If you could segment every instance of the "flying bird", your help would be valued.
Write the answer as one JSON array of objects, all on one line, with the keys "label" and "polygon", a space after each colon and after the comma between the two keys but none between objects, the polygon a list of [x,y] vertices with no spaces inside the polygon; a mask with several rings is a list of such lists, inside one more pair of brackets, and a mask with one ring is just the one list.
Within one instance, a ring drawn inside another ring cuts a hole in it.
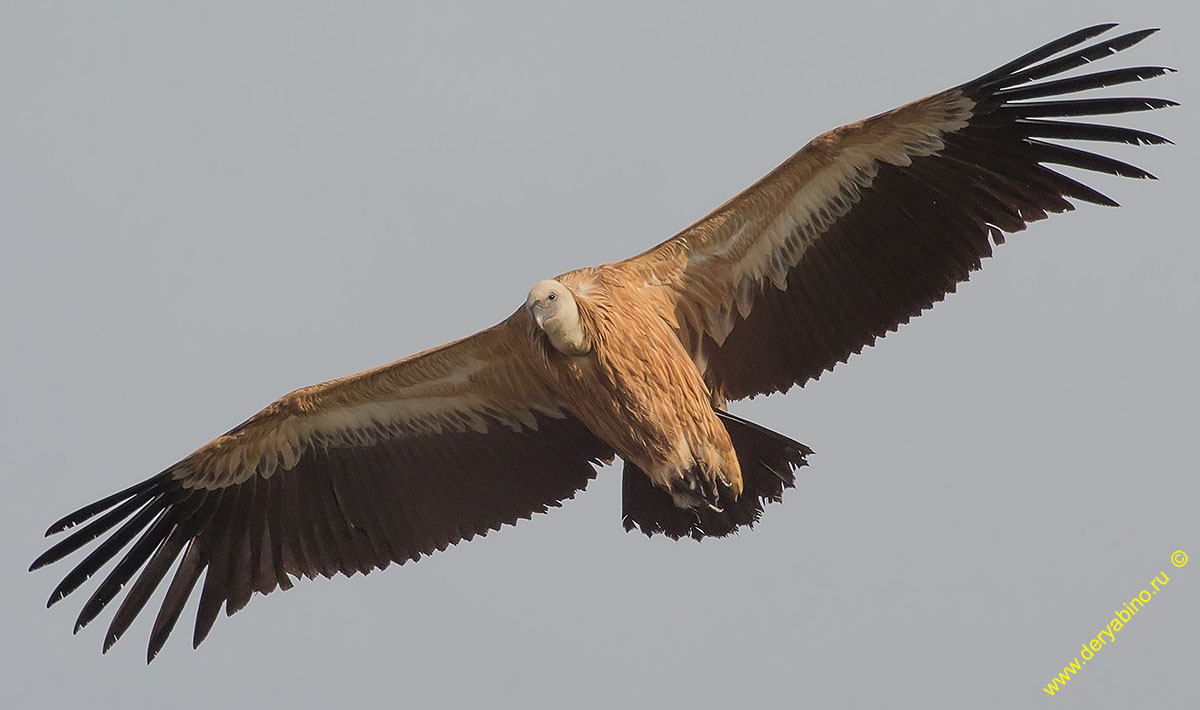
[{"label": "flying bird", "polygon": [[1138,167],[1057,141],[1080,140],[1143,145],[1170,142],[1149,132],[1077,119],[1173,106],[1168,99],[1123,97],[1062,98],[1068,94],[1146,80],[1174,70],[1156,66],[1135,66],[1052,79],[1139,43],[1155,29],[1096,39],[1116,26],[1107,23],[1073,32],[969,82],[820,135],[752,186],[669,240],[624,261],[571,271],[536,284],[513,315],[482,332],[365,372],[293,391],[155,476],[69,514],[49,527],[48,536],[81,526],[34,561],[31,570],[53,563],[100,539],[54,590],[47,605],[58,602],[115,559],[79,615],[75,631],[92,621],[129,586],[103,638],[106,652],[127,629],[174,568],[150,634],[147,661],[159,652],[202,576],[192,645],[203,642],[224,605],[227,616],[243,608],[254,594],[289,588],[301,577],[351,575],[417,559],[559,505],[585,487],[601,464],[623,460],[623,527],[673,538],[723,536],[757,522],[767,501],[778,501],[812,451],[807,446],[726,412],[727,402],[779,392],[815,379],[953,292],[1007,234],[1073,206],[1073,200],[1115,207],[1115,201],[1051,165],[1136,178],[1153,177]]}]

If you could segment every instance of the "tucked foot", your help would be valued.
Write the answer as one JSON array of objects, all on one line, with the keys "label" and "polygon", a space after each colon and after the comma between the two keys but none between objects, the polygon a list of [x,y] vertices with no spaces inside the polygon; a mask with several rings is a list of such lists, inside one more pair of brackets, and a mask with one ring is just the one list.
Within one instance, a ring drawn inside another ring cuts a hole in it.
[{"label": "tucked foot", "polygon": [[781,500],[783,491],[795,485],[794,471],[807,464],[806,458],[812,453],[808,447],[787,437],[722,411],[716,411],[730,435],[739,459],[743,488],[740,496],[735,498],[729,489],[717,482],[706,479],[689,483],[695,476],[685,475],[670,492],[655,486],[646,474],[632,464],[625,462],[623,481],[623,524],[626,530],[638,529],[647,535],[662,534],[675,539],[684,538],[721,537],[753,525],[761,517],[765,503]]},{"label": "tucked foot", "polygon": [[680,478],[673,482],[671,489],[671,496],[676,506],[687,509],[706,508],[718,513],[723,512],[721,488],[726,488],[728,498],[728,489],[716,479],[707,477],[699,467],[695,467],[684,472]]}]

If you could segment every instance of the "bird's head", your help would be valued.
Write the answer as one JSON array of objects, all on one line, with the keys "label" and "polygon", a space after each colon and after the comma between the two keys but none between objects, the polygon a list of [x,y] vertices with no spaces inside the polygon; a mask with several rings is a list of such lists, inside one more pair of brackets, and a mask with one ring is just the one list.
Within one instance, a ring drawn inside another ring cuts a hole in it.
[{"label": "bird's head", "polygon": [[525,304],[525,309],[539,329],[546,333],[551,343],[558,351],[568,355],[584,355],[590,350],[580,317],[578,304],[572,291],[559,281],[550,279],[538,282],[530,291]]}]

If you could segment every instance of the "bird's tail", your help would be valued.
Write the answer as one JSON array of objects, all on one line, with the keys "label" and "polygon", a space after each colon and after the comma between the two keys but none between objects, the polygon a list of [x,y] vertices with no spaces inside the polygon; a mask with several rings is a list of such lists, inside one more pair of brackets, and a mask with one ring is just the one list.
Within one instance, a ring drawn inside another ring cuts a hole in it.
[{"label": "bird's tail", "polygon": [[623,523],[626,531],[637,528],[648,536],[659,532],[675,539],[690,537],[699,540],[705,537],[723,537],[743,526],[751,526],[761,518],[765,501],[781,501],[784,489],[795,486],[794,469],[807,465],[806,457],[813,453],[808,447],[785,436],[717,409],[716,414],[726,428],[737,455],[743,479],[743,493],[735,500],[723,489],[717,510],[705,507],[687,509],[676,506],[670,494],[654,485],[643,471],[629,462],[625,462],[623,474]]}]

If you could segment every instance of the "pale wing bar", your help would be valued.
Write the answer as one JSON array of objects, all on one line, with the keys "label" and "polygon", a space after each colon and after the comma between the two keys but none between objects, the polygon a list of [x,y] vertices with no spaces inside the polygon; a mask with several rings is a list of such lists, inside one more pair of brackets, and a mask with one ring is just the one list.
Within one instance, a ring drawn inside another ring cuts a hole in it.
[{"label": "pale wing bar", "polygon": [[148,661],[162,648],[200,577],[204,574],[193,642],[197,646],[209,632],[223,604],[228,615],[244,607],[253,594],[292,587],[291,577],[363,573],[411,560],[529,517],[574,496],[595,474],[594,465],[612,458],[612,452],[575,419],[536,415],[536,430],[515,431],[497,422],[486,433],[470,431],[441,436],[429,435],[368,446],[343,446],[315,450],[303,456],[295,468],[218,489],[185,488],[167,471],[106,501],[108,508],[89,506],[53,525],[48,535],[96,518],[35,560],[31,570],[59,560],[121,525],[75,567],[52,593],[48,606],[66,597],[110,561],[120,558],[81,610],[75,631],[92,621],[140,571],[114,616],[103,644],[106,651],[128,628],[178,558],[182,556],[151,633]]},{"label": "pale wing bar", "polygon": [[[754,284],[750,313],[738,318],[721,343],[709,335],[703,340],[709,385],[731,399],[784,390],[816,378],[954,291],[1003,239],[1003,233],[1020,231],[1030,222],[1074,208],[1068,198],[1114,207],[1118,203],[1096,190],[1047,166],[1061,165],[1138,179],[1154,177],[1140,168],[1103,155],[1050,142],[1063,139],[1117,142],[1135,145],[1169,143],[1159,135],[1124,127],[1060,120],[1065,117],[1126,113],[1174,106],[1175,102],[1154,98],[1105,98],[1033,100],[1149,79],[1174,70],[1162,67],[1134,67],[1039,83],[1029,83],[1076,68],[1136,44],[1156,30],[1146,30],[1122,35],[1049,59],[1114,27],[1105,24],[1076,32],[941,96],[961,94],[974,104],[964,126],[940,135],[945,147],[926,155],[913,155],[908,163],[877,160],[870,183],[841,197],[854,203],[830,222],[822,234],[805,247],[796,263],[788,270],[783,291],[764,277]],[[833,133],[869,132],[873,121],[889,121],[889,113]]]},{"label": "pale wing bar", "polygon": [[[586,486],[601,462],[612,460],[613,452],[579,422],[545,400],[543,386],[513,360],[517,348],[505,339],[512,331],[502,327],[400,363],[332,383],[297,391],[157,476],[80,509],[51,525],[48,536],[82,525],[32,563],[31,570],[56,562],[103,537],[102,541],[71,570],[50,596],[48,607],[68,596],[111,561],[117,560],[80,611],[75,631],[90,623],[130,584],[104,639],[105,651],[125,632],[178,561],[151,632],[148,661],[158,653],[203,575],[193,641],[198,646],[212,627],[223,605],[228,615],[244,607],[253,594],[291,588],[293,578],[362,573],[413,560],[560,504]],[[413,412],[429,417],[431,395],[443,396],[436,422],[412,420]],[[481,369],[480,358],[495,350],[498,360]],[[417,400],[394,401],[398,392],[414,392]],[[356,422],[369,430],[330,429]],[[390,421],[378,421],[385,411],[393,411]]]}]

